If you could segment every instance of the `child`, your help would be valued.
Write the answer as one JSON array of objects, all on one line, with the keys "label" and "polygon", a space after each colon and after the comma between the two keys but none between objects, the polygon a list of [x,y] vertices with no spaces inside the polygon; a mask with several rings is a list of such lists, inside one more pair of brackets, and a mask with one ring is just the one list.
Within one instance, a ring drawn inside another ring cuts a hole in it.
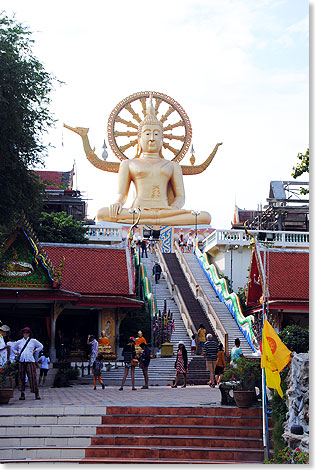
[{"label": "child", "polygon": [[43,379],[43,387],[45,384],[48,372],[50,360],[48,353],[45,352],[44,351],[38,359],[39,364],[40,362],[40,370],[39,385],[40,387],[41,383],[42,377]]},{"label": "child", "polygon": [[196,353],[196,345],[195,334],[193,334],[191,338],[191,353],[195,355]]},{"label": "child", "polygon": [[103,364],[102,361],[103,357],[102,354],[98,354],[95,360],[92,365],[93,372],[94,376],[94,390],[96,390],[96,386],[97,380],[98,380],[102,387],[102,389],[106,388],[101,378],[101,372],[103,368]]},{"label": "child", "polygon": [[221,380],[221,377],[224,371],[225,367],[225,359],[224,355],[223,346],[221,342],[219,345],[219,350],[217,354],[217,360],[215,370],[215,377],[217,385],[215,386],[218,388],[220,384]]}]

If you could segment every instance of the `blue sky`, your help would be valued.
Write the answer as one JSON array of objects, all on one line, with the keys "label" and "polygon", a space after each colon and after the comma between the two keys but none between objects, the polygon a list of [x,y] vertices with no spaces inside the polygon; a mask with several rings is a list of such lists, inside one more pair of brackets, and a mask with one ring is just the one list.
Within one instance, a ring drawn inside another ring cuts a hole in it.
[{"label": "blue sky", "polygon": [[[86,160],[80,138],[62,127],[63,122],[73,126],[89,127],[90,142],[100,157],[109,114],[116,104],[124,98],[138,91],[153,90],[167,94],[180,103],[190,118],[197,165],[205,160],[217,142],[224,142],[207,171],[196,177],[185,177],[186,199],[185,208],[209,211],[212,215],[212,227],[229,229],[235,202],[242,208],[255,209],[259,203],[265,204],[271,180],[290,180],[297,153],[305,151],[309,144],[308,2],[303,0],[161,0],[157,3],[140,0],[93,1],[71,0],[48,3],[37,0],[2,0],[2,6],[9,14],[15,10],[17,20],[29,25],[36,41],[34,51],[47,69],[66,83],[53,94],[52,109],[57,120],[57,128],[49,133],[48,140],[53,146],[46,161],[46,169],[69,171],[75,158],[77,169],[76,183],[89,199],[89,215],[94,218],[99,208],[114,202],[117,185],[116,176],[99,171]],[[108,160],[118,161],[111,153]],[[188,155],[182,164],[190,164]]]}]

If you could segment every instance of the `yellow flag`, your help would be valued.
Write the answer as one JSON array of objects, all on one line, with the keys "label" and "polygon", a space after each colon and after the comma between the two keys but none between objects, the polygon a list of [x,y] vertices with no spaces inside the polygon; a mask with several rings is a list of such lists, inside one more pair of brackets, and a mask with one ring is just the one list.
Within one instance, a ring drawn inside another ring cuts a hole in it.
[{"label": "yellow flag", "polygon": [[276,389],[281,397],[284,396],[280,384],[281,384],[280,371],[287,365],[290,360],[291,352],[283,343],[268,321],[266,319],[264,323],[262,339],[262,346],[261,367],[265,369],[266,381],[266,385],[270,388]]}]

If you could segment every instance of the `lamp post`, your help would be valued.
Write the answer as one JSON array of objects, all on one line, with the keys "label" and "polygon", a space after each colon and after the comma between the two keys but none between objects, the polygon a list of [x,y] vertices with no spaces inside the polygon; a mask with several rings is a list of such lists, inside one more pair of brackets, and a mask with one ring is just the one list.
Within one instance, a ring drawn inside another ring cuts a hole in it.
[{"label": "lamp post", "polygon": [[192,209],[191,214],[195,216],[195,234],[196,242],[196,246],[198,246],[197,228],[198,226],[198,215],[200,215],[200,211],[197,211],[193,210]]},{"label": "lamp post", "polygon": [[231,291],[233,291],[233,251],[238,249],[240,247],[237,245],[233,245],[235,246],[230,245],[227,251],[230,251],[231,254],[230,259],[230,268],[231,276],[230,283]]}]

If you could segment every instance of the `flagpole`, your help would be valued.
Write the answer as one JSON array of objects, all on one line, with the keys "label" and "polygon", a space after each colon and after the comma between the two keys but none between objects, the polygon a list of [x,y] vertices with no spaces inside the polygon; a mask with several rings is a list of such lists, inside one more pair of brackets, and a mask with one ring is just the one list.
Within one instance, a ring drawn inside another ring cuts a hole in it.
[{"label": "flagpole", "polygon": [[[269,432],[268,423],[267,408],[266,385],[265,369],[263,366],[262,371],[262,401],[263,423],[263,438],[264,456],[265,460],[270,458],[269,440]],[[263,298],[264,300],[263,304],[262,327],[262,349],[261,354],[263,357],[263,330],[264,324],[266,317],[266,307],[267,279],[266,281],[267,275],[266,264],[267,252],[266,248],[264,255],[264,294]]]}]

